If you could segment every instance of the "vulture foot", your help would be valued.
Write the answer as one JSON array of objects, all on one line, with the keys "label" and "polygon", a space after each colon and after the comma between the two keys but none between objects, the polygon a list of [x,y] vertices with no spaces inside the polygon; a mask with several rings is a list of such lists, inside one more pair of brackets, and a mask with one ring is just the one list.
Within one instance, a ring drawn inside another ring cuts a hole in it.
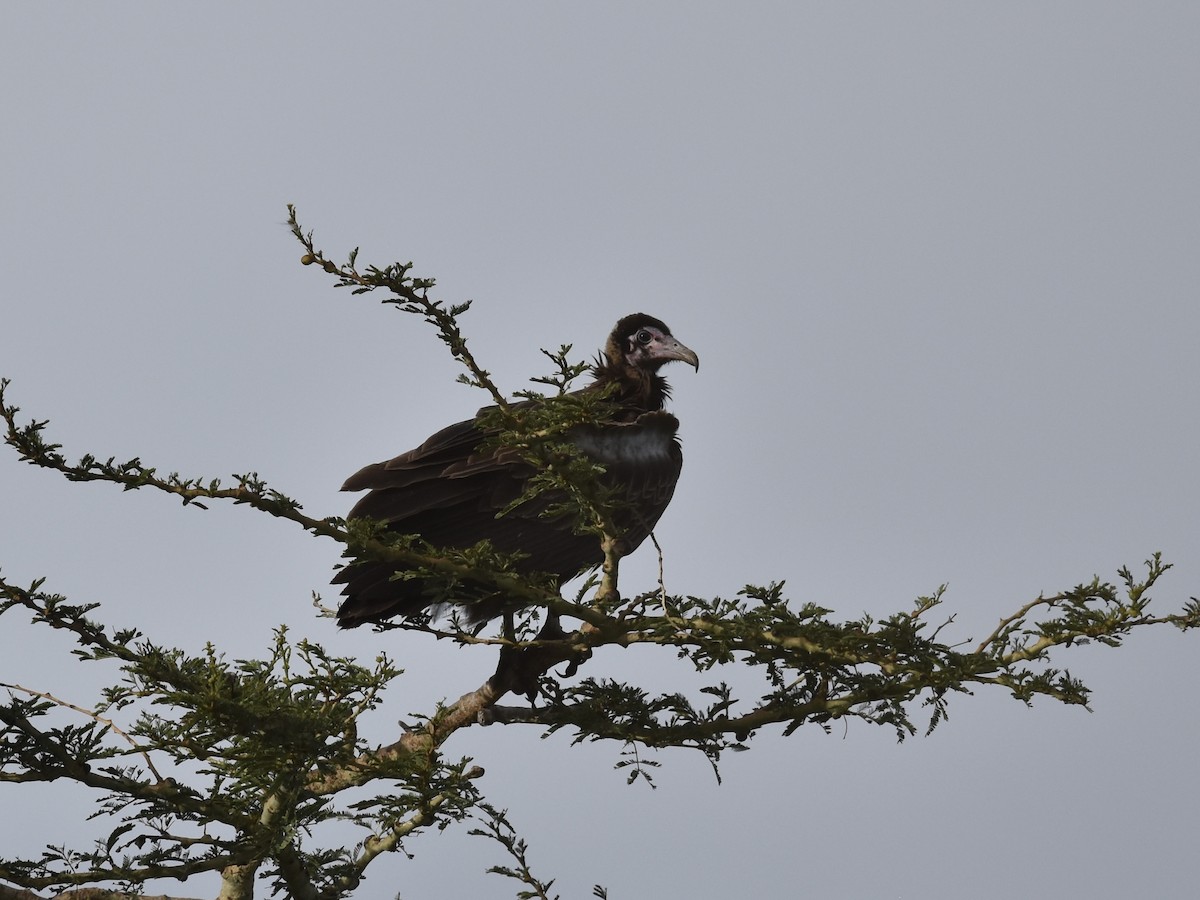
[{"label": "vulture foot", "polygon": [[502,648],[496,671],[490,680],[493,687],[500,693],[510,692],[524,696],[532,703],[536,698],[539,678],[560,662],[569,662],[564,677],[572,677],[578,670],[579,666],[592,655],[589,649],[578,650],[573,644],[579,632],[569,633],[564,631],[557,615],[549,614],[546,622],[535,638],[542,645],[518,648]]}]

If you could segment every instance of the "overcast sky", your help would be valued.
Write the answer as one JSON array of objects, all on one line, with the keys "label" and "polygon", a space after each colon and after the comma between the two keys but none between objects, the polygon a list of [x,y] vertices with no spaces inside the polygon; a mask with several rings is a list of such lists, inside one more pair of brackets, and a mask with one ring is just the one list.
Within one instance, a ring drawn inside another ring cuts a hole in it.
[{"label": "overcast sky", "polygon": [[[548,368],[537,349],[569,342],[590,357],[620,315],[643,310],[664,319],[705,365],[672,372],[687,461],[673,504],[658,528],[670,591],[727,596],[747,583],[786,579],[793,603],[818,602],[845,618],[893,613],[946,582],[952,640],[978,639],[1023,602],[1164,553],[1175,565],[1154,596],[1162,613],[1200,592],[1196,398],[1200,320],[1200,6],[1190,3],[687,4],[12,4],[0,36],[5,128],[0,145],[1,371],[28,416],[47,419],[68,456],[131,457],[194,477],[254,470],[317,515],[344,514],[343,477],[471,414],[486,398],[454,382],[455,365],[418,321],[341,291],[309,267],[283,224],[289,201],[334,257],[361,245],[361,262],[413,261],[446,301],[475,300],[463,324],[483,365],[511,392]],[[473,755],[488,773],[481,786],[530,840],[533,866],[569,898],[605,883],[612,897],[1002,898],[1192,898],[1198,837],[1196,637],[1167,629],[1135,636],[1124,649],[1078,648],[1059,658],[1094,689],[1094,714],[1041,701],[1031,711],[998,691],[957,698],[936,734],[897,745],[891,732],[862,725],[760,735],[751,752],[728,757],[719,786],[698,754],[662,753],[657,791],[625,786],[615,746],[569,747],[568,736],[497,727],[454,736],[447,753]],[[494,667],[492,655],[366,630],[340,634],[311,612],[310,591],[325,592],[338,548],[243,508],[183,509],[167,497],[71,483],[0,455],[0,566],[17,583],[48,575],[50,587],[164,643],[198,650],[209,639],[235,657],[262,655],[275,624],[367,660],[384,648],[408,669],[374,728],[394,735],[392,720],[477,687]],[[500,856],[461,830],[421,837],[374,870],[361,898],[512,897],[508,884],[481,873]],[[3,617],[0,675],[89,703],[98,674],[72,662],[68,644]],[[12,856],[87,834],[73,791],[7,787],[0,794],[0,848]],[[690,682],[670,654],[611,652],[594,670],[644,679],[659,690]],[[627,593],[653,584],[656,563],[647,547],[621,572]]]}]

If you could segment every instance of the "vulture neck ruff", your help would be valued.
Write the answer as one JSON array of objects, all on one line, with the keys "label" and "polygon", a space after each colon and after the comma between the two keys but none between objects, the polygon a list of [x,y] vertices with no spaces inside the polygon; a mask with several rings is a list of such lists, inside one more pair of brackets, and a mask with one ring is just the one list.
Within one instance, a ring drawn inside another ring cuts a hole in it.
[{"label": "vulture neck ruff", "polygon": [[606,352],[598,360],[594,370],[594,379],[591,389],[603,389],[610,385],[616,385],[611,396],[616,404],[638,413],[661,410],[670,395],[670,389],[665,378],[653,372],[620,361],[614,362]]}]

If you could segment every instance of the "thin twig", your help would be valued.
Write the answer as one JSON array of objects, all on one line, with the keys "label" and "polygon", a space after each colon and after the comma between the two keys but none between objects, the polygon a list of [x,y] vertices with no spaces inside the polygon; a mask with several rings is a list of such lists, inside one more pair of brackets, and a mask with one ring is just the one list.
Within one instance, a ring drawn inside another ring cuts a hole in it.
[{"label": "thin twig", "polygon": [[95,712],[61,699],[49,693],[33,690],[20,685],[0,682],[0,688],[4,688],[10,691],[19,691],[31,696],[49,701],[61,707],[67,708],[84,715],[106,726],[115,733],[126,740],[130,745],[145,760],[147,767],[159,784],[163,784],[165,780],[155,767],[147,752],[139,747],[132,737],[118,726],[110,719],[102,716]]}]

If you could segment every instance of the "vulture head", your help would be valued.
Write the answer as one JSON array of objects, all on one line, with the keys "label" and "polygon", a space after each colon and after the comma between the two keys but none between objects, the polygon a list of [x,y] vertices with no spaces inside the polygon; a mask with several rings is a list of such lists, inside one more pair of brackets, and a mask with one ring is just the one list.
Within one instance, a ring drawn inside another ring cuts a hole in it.
[{"label": "vulture head", "polygon": [[658,373],[662,366],[671,361],[682,361],[691,365],[698,371],[699,359],[697,354],[674,337],[665,322],[643,313],[634,313],[619,320],[610,335],[594,370],[596,386],[603,386],[615,381],[618,386],[617,394],[621,400],[643,410],[661,409],[669,392],[666,382]]}]

